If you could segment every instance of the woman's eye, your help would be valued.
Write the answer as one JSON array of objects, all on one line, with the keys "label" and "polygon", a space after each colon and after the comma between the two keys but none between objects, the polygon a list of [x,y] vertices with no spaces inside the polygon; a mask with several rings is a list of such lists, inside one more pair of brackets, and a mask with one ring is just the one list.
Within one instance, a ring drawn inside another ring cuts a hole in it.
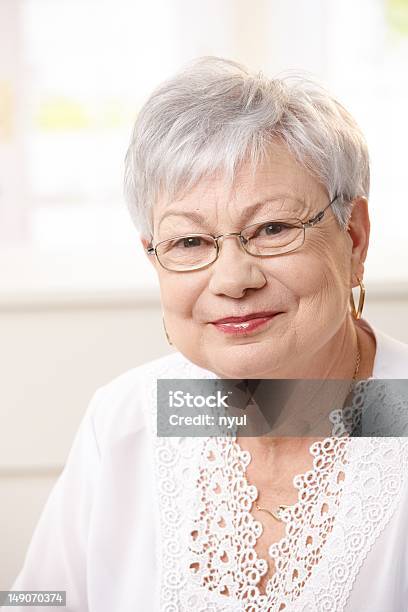
[{"label": "woman's eye", "polygon": [[259,235],[263,233],[268,236],[276,235],[282,233],[287,227],[285,224],[281,223],[272,222],[266,224],[260,228],[259,229],[257,233]]},{"label": "woman's eye", "polygon": [[174,245],[175,247],[188,248],[197,247],[201,246],[201,241],[203,240],[199,237],[193,236],[189,236],[191,237],[185,237],[181,239],[178,240]]},{"label": "woman's eye", "polygon": [[266,234],[270,235],[272,234],[276,234],[280,233],[283,229],[283,227],[281,224],[271,223],[265,227],[265,230]]}]

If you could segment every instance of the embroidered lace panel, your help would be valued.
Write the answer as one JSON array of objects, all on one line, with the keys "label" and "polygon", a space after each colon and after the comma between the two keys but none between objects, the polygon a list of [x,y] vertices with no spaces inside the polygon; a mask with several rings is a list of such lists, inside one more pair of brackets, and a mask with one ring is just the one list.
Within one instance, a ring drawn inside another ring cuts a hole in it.
[{"label": "embroidered lace panel", "polygon": [[245,473],[251,458],[248,451],[242,451],[235,439],[221,438],[209,438],[204,445],[199,477],[197,484],[199,500],[198,515],[194,520],[190,543],[191,555],[190,567],[199,583],[220,595],[229,595],[242,602],[246,610],[253,612],[270,609],[282,610],[298,598],[314,567],[319,562],[327,536],[331,531],[338,506],[345,474],[345,454],[350,438],[328,438],[311,446],[310,451],[314,458],[312,470],[294,478],[294,485],[298,491],[298,502],[284,511],[282,516],[286,524],[286,536],[269,547],[269,555],[275,562],[276,571],[267,583],[266,591],[263,595],[257,585],[267,570],[267,561],[258,557],[254,547],[262,532],[262,524],[252,516],[251,509],[258,492],[256,486],[248,484]]}]

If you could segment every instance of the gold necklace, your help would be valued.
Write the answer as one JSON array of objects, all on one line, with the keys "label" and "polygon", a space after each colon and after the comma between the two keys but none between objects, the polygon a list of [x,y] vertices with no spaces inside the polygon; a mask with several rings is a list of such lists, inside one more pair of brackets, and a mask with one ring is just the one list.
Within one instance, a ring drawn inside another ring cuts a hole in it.
[{"label": "gold necklace", "polygon": [[[291,506],[282,504],[278,505],[276,511],[272,511],[264,507],[260,507],[255,500],[255,508],[259,511],[265,512],[275,519],[280,522],[284,522],[281,513],[285,510]],[[358,335],[356,332],[357,350],[357,354],[355,368],[352,380],[355,381],[359,370],[361,358],[359,347]],[[351,383],[349,391],[350,392],[354,383]]]}]

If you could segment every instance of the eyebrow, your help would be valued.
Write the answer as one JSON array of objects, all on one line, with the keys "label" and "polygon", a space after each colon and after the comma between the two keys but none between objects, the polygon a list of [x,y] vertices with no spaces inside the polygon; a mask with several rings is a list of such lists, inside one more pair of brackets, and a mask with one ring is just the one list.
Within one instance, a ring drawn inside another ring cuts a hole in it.
[{"label": "eyebrow", "polygon": [[[304,205],[304,202],[292,195],[282,194],[271,197],[269,197],[259,202],[256,202],[246,207],[243,218],[244,223],[255,214],[256,210],[267,205],[279,200],[286,199]],[[205,217],[196,211],[186,211],[181,209],[179,210],[172,210],[164,214],[159,223],[158,230],[164,219],[170,216],[182,216],[190,219],[198,224],[205,222]]]}]

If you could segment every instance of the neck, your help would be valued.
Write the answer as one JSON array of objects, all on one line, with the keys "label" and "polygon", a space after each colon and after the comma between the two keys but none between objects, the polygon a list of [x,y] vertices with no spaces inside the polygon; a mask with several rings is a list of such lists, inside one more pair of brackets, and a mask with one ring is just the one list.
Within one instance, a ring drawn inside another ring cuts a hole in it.
[{"label": "neck", "polygon": [[357,336],[362,330],[358,329],[351,317],[347,316],[344,321],[335,333],[327,339],[320,336],[315,343],[322,342],[315,351],[311,352],[304,348],[298,350],[302,354],[294,355],[290,362],[281,368],[279,372],[274,372],[272,376],[263,376],[267,378],[318,379],[324,380],[331,379],[352,379],[355,372],[358,345]]},{"label": "neck", "polygon": [[250,450],[252,454],[256,455],[258,460],[260,459],[262,463],[268,464],[272,463],[276,465],[281,462],[290,465],[293,458],[305,453],[308,455],[311,444],[315,441],[324,439],[321,437],[277,437],[259,436],[257,437],[239,437],[238,442],[242,448]]},{"label": "neck", "polygon": [[[302,370],[300,366],[298,370],[300,374],[296,376],[289,372],[280,376],[282,378],[315,379],[328,380],[333,379],[349,381],[353,378],[356,366],[357,352],[357,337],[361,360],[357,378],[368,378],[372,373],[376,347],[374,338],[349,318],[328,343],[319,349]],[[245,438],[244,447],[251,447],[267,459],[292,456],[300,452],[307,451],[314,440],[320,440],[324,437],[319,427],[314,427],[315,436],[311,433],[296,437],[285,435],[279,436],[279,429],[275,430],[275,435],[265,435]],[[298,431],[301,426],[299,419],[299,404],[293,403],[292,407],[288,405],[289,412],[294,414],[295,424],[292,431]],[[300,403],[304,409],[307,402],[306,394],[300,392]],[[316,396],[311,398],[314,407],[318,405]],[[345,397],[349,391],[345,387]],[[310,414],[306,412],[302,410],[303,415]],[[299,401],[298,393],[295,401]]]}]

